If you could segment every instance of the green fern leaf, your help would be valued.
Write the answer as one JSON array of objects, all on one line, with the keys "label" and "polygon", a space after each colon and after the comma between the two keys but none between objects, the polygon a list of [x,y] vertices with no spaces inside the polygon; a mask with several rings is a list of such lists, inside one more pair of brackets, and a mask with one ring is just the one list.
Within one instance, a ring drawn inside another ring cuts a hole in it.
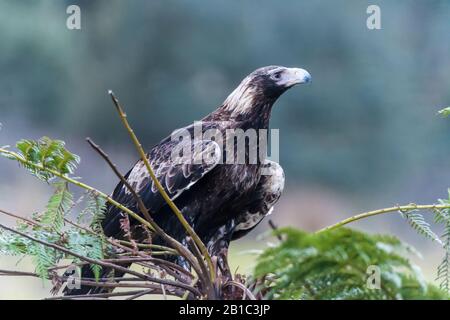
[{"label": "green fern leaf", "polygon": [[39,219],[41,223],[58,232],[60,232],[64,225],[64,217],[66,213],[70,210],[73,204],[73,198],[72,194],[68,190],[68,186],[66,182],[58,182],[54,183],[55,189],[55,193],[51,197],[47,205],[46,210],[40,217]]},{"label": "green fern leaf", "polygon": [[[65,147],[65,142],[58,140],[53,140],[47,137],[43,137],[38,140],[32,140],[24,139],[17,142],[16,145],[18,152],[19,160],[10,155],[1,154],[8,158],[17,161],[34,175],[42,180],[47,181],[54,177],[54,175],[45,169],[50,169],[64,175],[72,174],[80,160],[78,156],[68,151]],[[37,168],[29,163],[39,166],[43,168]]]},{"label": "green fern leaf", "polygon": [[450,107],[447,107],[443,109],[439,111],[438,110],[438,114],[439,114],[444,117],[446,117],[450,116]]},{"label": "green fern leaf", "polygon": [[33,256],[33,260],[35,265],[35,270],[38,275],[43,279],[47,279],[48,277],[48,269],[56,264],[53,253],[48,249],[44,246],[38,243],[34,244]]},{"label": "green fern leaf", "polygon": [[407,212],[400,212],[402,216],[406,219],[412,228],[425,237],[437,242],[442,245],[443,245],[442,241],[440,240],[439,236],[432,231],[430,227],[430,224],[426,222],[422,214],[421,214],[414,210]]}]

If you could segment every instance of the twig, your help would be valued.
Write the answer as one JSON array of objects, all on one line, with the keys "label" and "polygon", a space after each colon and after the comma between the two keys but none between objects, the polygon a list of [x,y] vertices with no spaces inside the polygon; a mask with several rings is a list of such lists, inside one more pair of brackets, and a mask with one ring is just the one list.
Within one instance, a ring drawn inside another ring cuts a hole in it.
[{"label": "twig", "polygon": [[23,276],[40,277],[36,273],[28,272],[17,271],[0,269],[0,276]]},{"label": "twig", "polygon": [[188,279],[191,279],[193,276],[190,272],[188,277],[184,277],[184,274],[182,274],[167,266],[163,265],[159,265],[155,264],[153,265],[146,262],[136,262],[136,264],[144,267],[149,269],[153,269],[159,272],[164,271],[178,281],[188,284]]},{"label": "twig", "polygon": [[69,267],[80,267],[85,265],[89,263],[86,262],[81,262],[77,263],[73,263],[59,266],[52,267],[48,269],[49,272],[58,270],[63,269],[67,269]]},{"label": "twig", "polygon": [[147,290],[141,291],[125,299],[126,300],[133,300],[138,298],[147,294],[150,294],[154,292],[154,290],[152,289]]},{"label": "twig", "polygon": [[191,278],[194,278],[193,274],[191,274],[191,273],[180,266],[172,262],[165,260],[157,258],[154,258],[150,261],[152,262],[159,265],[164,265],[181,273],[186,275]]},{"label": "twig", "polygon": [[315,233],[321,233],[326,231],[333,230],[355,221],[363,219],[367,217],[388,213],[401,211],[420,210],[432,210],[449,209],[450,205],[438,204],[426,205],[408,204],[410,205],[397,206],[365,212],[351,217],[343,220],[337,223],[319,230]]},{"label": "twig", "polygon": [[[191,286],[195,287],[197,284],[199,280],[199,278],[197,277],[195,277],[192,282],[191,285]],[[182,300],[187,300],[190,296],[189,292],[187,291],[186,291],[182,298]]]},{"label": "twig", "polygon": [[[175,255],[177,254],[175,250],[171,248],[164,246],[149,244],[144,244],[136,243],[137,246],[143,248],[154,249],[158,249],[163,251],[167,251],[168,252],[164,254],[169,254]],[[64,221],[71,225],[80,229],[95,236],[99,235],[95,232],[70,220],[64,217]],[[127,250],[120,244],[124,244],[127,245],[131,247],[134,245],[130,242],[122,240],[117,240],[117,242],[108,238],[105,238],[106,241],[113,245],[122,249]],[[159,252],[156,252],[156,255],[161,254],[162,254],[164,253]],[[151,253],[155,255],[155,252]],[[134,251],[130,251],[128,252],[132,252]]]},{"label": "twig", "polygon": [[[122,277],[102,278],[97,279],[93,278],[86,278],[82,277],[84,278],[79,278],[80,280],[102,282],[109,282],[107,281],[116,282],[145,282],[146,280],[140,278],[132,277]],[[74,276],[57,276],[60,278],[65,281],[66,280]]]},{"label": "twig", "polygon": [[[43,229],[49,229],[49,226],[46,226],[36,221],[10,212],[0,209],[0,213],[13,218],[24,221],[29,224],[34,225],[32,226],[37,226]],[[62,236],[62,233],[53,229],[58,235]]]},{"label": "twig", "polygon": [[[134,263],[143,265],[147,268],[151,268],[159,270],[158,267],[164,269],[178,281],[185,282],[185,278],[178,275],[182,274],[190,278],[195,278],[191,273],[174,263],[161,259],[146,255],[139,252],[135,252],[140,258],[136,257],[127,259],[129,263]],[[87,264],[87,262],[80,262],[82,263],[70,264],[54,267],[47,269],[50,271],[55,271],[59,269],[65,269],[71,266],[82,266]],[[103,259],[110,262],[118,261],[121,262],[126,262],[124,257],[120,259]],[[151,262],[155,264],[155,266],[146,264],[143,264],[143,262]],[[126,250],[128,249],[132,254],[134,251],[126,247],[123,248]],[[114,281],[118,279],[113,278]],[[135,279],[138,280],[143,280],[141,279]],[[125,279],[121,277],[120,279]],[[129,279],[125,280],[131,281]]]},{"label": "twig", "polygon": [[[181,291],[174,288],[167,291],[163,284],[158,285],[147,283],[143,283],[140,281],[146,281],[138,278],[105,278],[97,279],[84,278],[80,278],[79,281],[80,284],[86,286],[98,287],[113,288],[150,288],[140,292],[139,297],[145,294],[156,293],[166,295],[168,291],[170,295],[174,295],[182,297],[186,291],[185,289]],[[0,269],[0,276],[27,276],[39,278],[41,277],[38,274],[30,272],[26,272],[9,270]],[[65,281],[70,277],[54,275],[62,280]],[[128,281],[138,282],[140,283],[117,283],[119,282],[123,282]],[[160,292],[154,292],[159,289],[157,288],[160,287]],[[107,281],[119,281],[117,282],[106,282]],[[104,280],[105,282],[99,282]],[[89,295],[90,298],[92,295]]]},{"label": "twig", "polygon": [[[215,298],[214,284],[210,281],[206,281],[209,279],[205,279],[205,275],[207,278],[208,274],[208,273],[204,264],[199,264],[202,269],[203,274],[198,274],[199,278],[201,282],[206,288],[207,292],[209,292],[209,296],[213,298],[214,296]],[[198,258],[196,259],[201,259],[201,253],[196,245],[196,244],[191,237],[187,237],[186,240],[191,249],[192,253]]]},{"label": "twig", "polygon": [[[166,246],[152,244],[136,243],[135,244],[138,248],[147,249],[155,249],[163,251],[175,251],[174,249]],[[133,244],[128,241],[122,240],[118,240],[119,243],[128,246],[132,246]]]},{"label": "twig", "polygon": [[4,214],[5,215],[9,216],[16,219],[22,220],[32,225],[41,227],[41,228],[45,229],[47,227],[39,223],[38,222],[28,218],[20,216],[4,210],[0,209],[0,213]]},{"label": "twig", "polygon": [[117,288],[150,288],[155,289],[157,286],[151,284],[145,283],[128,283],[108,282],[100,282],[88,280],[84,280],[82,279],[78,281],[81,285],[93,287]]},{"label": "twig", "polygon": [[247,296],[250,300],[257,300],[251,291],[244,285],[238,282],[234,281],[227,281],[223,286],[224,288],[230,286],[234,286],[240,288],[243,292],[243,299],[244,301]]},{"label": "twig", "polygon": [[153,220],[144,204],[141,209],[141,204],[143,204],[142,200],[128,181],[118,170],[116,165],[112,162],[107,154],[96,144],[88,137],[86,140],[93,149],[104,159],[115,174],[132,194],[135,199],[138,203],[141,211],[144,216],[151,225],[155,224],[154,220]]},{"label": "twig", "polygon": [[[272,219],[270,219],[269,218],[268,223],[272,230],[277,231],[278,229],[278,228],[275,223],[274,223]],[[278,240],[282,241],[283,240],[280,234],[275,235],[277,236]]]},{"label": "twig", "polygon": [[165,286],[162,284],[160,284],[161,289],[163,297],[164,297],[164,300],[167,300],[167,296]]},{"label": "twig", "polygon": [[135,294],[150,291],[148,290],[136,290],[132,291],[118,292],[105,293],[86,295],[61,296],[56,297],[46,298],[43,300],[72,300],[83,299],[104,298],[115,297],[132,295]]}]

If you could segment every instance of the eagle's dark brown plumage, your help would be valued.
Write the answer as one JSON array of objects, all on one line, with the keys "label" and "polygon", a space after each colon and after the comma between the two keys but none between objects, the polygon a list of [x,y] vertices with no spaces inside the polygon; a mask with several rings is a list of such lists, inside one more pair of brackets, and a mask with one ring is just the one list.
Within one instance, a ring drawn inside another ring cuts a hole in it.
[{"label": "eagle's dark brown plumage", "polygon": [[[241,237],[249,232],[269,213],[280,196],[284,186],[284,173],[279,164],[265,159],[250,163],[247,156],[244,164],[226,160],[226,150],[211,139],[198,140],[186,147],[192,151],[192,157],[208,154],[210,160],[197,163],[174,163],[171,157],[173,150],[185,142],[174,139],[171,135],[152,148],[148,154],[152,167],[164,188],[206,245],[212,256],[218,256],[223,264],[226,257],[226,252],[230,241]],[[272,106],[281,94],[296,84],[310,81],[310,74],[302,69],[271,66],[258,69],[246,77],[241,83],[227,98],[219,108],[201,120],[202,133],[214,128],[226,138],[225,133],[227,129],[268,129]],[[181,242],[185,243],[185,231],[154,186],[142,161],[138,161],[125,176],[141,197],[155,221],[169,234]],[[121,222],[125,215],[112,205],[108,205],[102,225],[106,236],[117,238],[123,237]],[[119,182],[111,197],[136,212],[139,210],[132,195],[123,184]],[[67,290],[68,295],[98,292],[102,289],[83,286],[79,289]],[[182,129],[193,137],[195,128],[191,125]],[[92,277],[89,266],[82,271],[83,276]],[[185,261],[178,260],[179,264],[189,268]],[[152,243],[162,243],[160,239],[154,238]],[[261,174],[262,169],[266,169],[266,175]],[[259,149],[258,145],[248,147]],[[235,146],[234,137],[231,146]]]}]

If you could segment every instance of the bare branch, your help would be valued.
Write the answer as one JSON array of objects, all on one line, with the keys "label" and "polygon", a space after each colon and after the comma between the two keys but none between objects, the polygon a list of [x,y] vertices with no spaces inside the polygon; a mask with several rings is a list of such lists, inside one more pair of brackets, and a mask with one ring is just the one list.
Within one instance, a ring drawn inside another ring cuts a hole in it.
[{"label": "bare branch", "polygon": [[26,276],[35,277],[39,277],[36,273],[28,272],[17,271],[0,269],[0,276]]}]

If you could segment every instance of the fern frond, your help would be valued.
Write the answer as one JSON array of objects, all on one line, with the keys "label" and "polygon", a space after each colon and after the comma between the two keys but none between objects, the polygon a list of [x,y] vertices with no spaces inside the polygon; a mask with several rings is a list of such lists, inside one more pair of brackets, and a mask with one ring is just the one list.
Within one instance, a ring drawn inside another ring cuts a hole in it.
[{"label": "fern frond", "polygon": [[26,254],[31,244],[29,240],[23,238],[4,230],[0,230],[0,254],[13,256]]},{"label": "fern frond", "polygon": [[100,231],[101,235],[102,233],[102,228],[101,224],[105,216],[106,201],[96,193],[91,193],[89,199],[90,203],[89,207],[90,213],[92,217],[90,224],[90,228],[95,231]]},{"label": "fern frond", "polygon": [[[17,158],[10,154],[1,153],[2,155],[10,159],[17,161],[35,176],[42,180],[47,181],[54,177],[53,174],[45,170],[47,168],[62,174],[72,174],[80,160],[78,156],[68,151],[65,147],[65,143],[60,140],[53,140],[47,137],[43,137],[38,140],[34,140],[24,139],[17,142],[16,146],[18,150],[17,154],[18,158]],[[40,166],[40,168],[30,165],[30,163]]]},{"label": "fern frond", "polygon": [[[99,236],[99,239],[91,244],[92,249],[90,253],[90,258],[100,260],[104,259],[103,243],[103,238]],[[90,266],[94,274],[96,280],[97,282],[100,277],[100,276],[102,268],[100,265],[92,264]]]},{"label": "fern frond", "polygon": [[[67,233],[68,248],[80,255],[94,259],[99,260],[104,259],[105,255],[105,251],[110,250],[110,247],[106,246],[103,238],[103,234],[93,235],[89,233],[81,232],[78,230],[69,230]],[[91,267],[93,271],[97,280],[100,276],[101,268],[99,265],[92,264]]]},{"label": "fern frond", "polygon": [[438,235],[431,230],[430,225],[428,222],[426,222],[422,214],[414,210],[411,211],[407,212],[400,212],[400,213],[404,219],[405,218],[413,229],[417,231],[420,234],[427,238],[437,242],[442,245],[444,244],[442,242]]},{"label": "fern frond", "polygon": [[33,260],[35,267],[35,272],[43,279],[48,279],[48,269],[56,264],[57,260],[54,251],[40,244],[33,244]]},{"label": "fern frond", "polygon": [[54,183],[55,189],[54,193],[49,200],[45,212],[38,218],[41,223],[56,231],[56,232],[60,232],[64,225],[64,218],[67,212],[72,208],[73,202],[73,195],[69,192],[68,188],[68,184],[65,182],[58,182]]},{"label": "fern frond", "polygon": [[[1,230],[0,233],[0,254],[19,256],[31,256],[33,260],[36,272],[42,279],[48,278],[48,268],[55,266],[61,259],[65,257],[62,253],[50,248],[9,231]],[[55,243],[59,241],[59,237],[53,233],[42,230],[28,230],[28,233],[34,237],[50,243]]]},{"label": "fern frond", "polygon": [[[441,236],[444,240],[444,245],[445,252],[441,262],[437,269],[437,276],[436,278],[439,282],[440,288],[450,294],[450,209],[443,209],[435,212],[435,222],[444,224],[444,234]],[[449,192],[449,199],[441,199],[438,201],[442,204],[450,204],[450,189]]]}]

